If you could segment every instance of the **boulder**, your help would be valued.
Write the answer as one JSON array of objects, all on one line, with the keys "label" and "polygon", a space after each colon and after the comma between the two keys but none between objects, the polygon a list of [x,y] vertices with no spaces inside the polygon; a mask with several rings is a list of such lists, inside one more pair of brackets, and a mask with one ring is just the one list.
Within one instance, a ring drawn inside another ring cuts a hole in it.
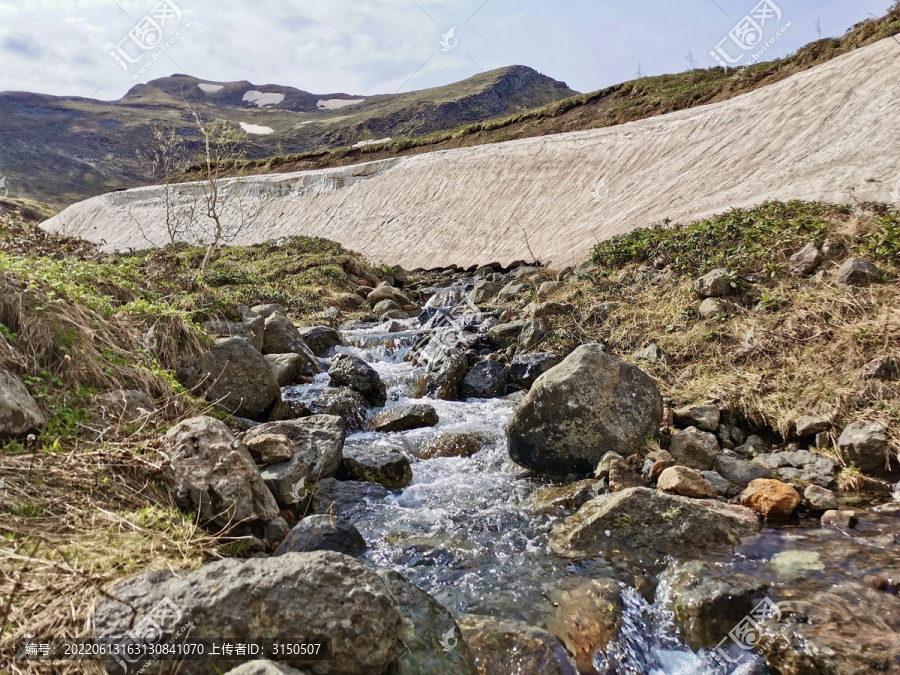
[{"label": "boulder", "polygon": [[700,406],[689,406],[674,411],[674,421],[681,428],[693,426],[701,430],[712,432],[717,432],[720,420],[720,412],[717,406],[709,405],[702,405]]},{"label": "boulder", "polygon": [[279,463],[288,461],[294,456],[294,443],[289,437],[282,434],[262,434],[248,438],[245,444],[253,458],[263,464]]},{"label": "boulder", "polygon": [[538,297],[544,298],[549,296],[566,287],[566,283],[559,281],[548,281],[542,283],[539,287],[537,293]]},{"label": "boulder", "polygon": [[308,403],[308,407],[313,414],[338,416],[342,418],[348,431],[359,430],[365,427],[368,410],[368,401],[358,392],[345,387],[331,387],[321,393],[313,400]]},{"label": "boulder", "polygon": [[[318,675],[367,675],[384,672],[394,660],[402,622],[396,599],[381,577],[351,557],[329,551],[294,553],[278,557],[246,560],[225,559],[176,575],[169,571],[147,572],[114,585],[95,610],[93,620],[96,637],[125,637],[134,626],[136,617],[156,617],[164,607],[167,611],[159,622],[168,637],[181,626],[191,625],[191,638],[271,639],[318,638],[331,640],[332,660],[316,662],[314,669]],[[220,657],[201,661],[185,660],[178,672],[184,675],[211,675],[239,665],[243,660]],[[110,672],[122,670],[112,659],[106,665]],[[298,663],[284,659],[284,665],[303,667]]]},{"label": "boulder", "polygon": [[363,395],[369,402],[376,406],[383,406],[386,402],[386,388],[377,372],[368,364],[360,358],[346,354],[338,354],[332,361],[329,373],[330,383],[334,386],[347,386]]},{"label": "boulder", "polygon": [[176,367],[176,379],[196,395],[203,397],[229,413],[259,421],[265,419],[270,408],[280,397],[280,388],[268,361],[244,339],[236,337],[218,341],[212,349],[198,356],[183,356],[178,359]]},{"label": "boulder", "polygon": [[525,316],[531,318],[535,319],[566,314],[573,314],[575,310],[575,306],[570,303],[548,302],[541,303],[533,302],[525,307],[524,312]]},{"label": "boulder", "polygon": [[835,509],[826,511],[821,518],[821,523],[823,527],[828,527],[840,529],[850,529],[855,528],[858,523],[858,518],[855,512],[851,510],[839,510]]},{"label": "boulder", "polygon": [[436,426],[439,420],[437,413],[432,406],[425,404],[414,404],[395,407],[385,410],[373,417],[369,425],[370,431],[385,432],[399,432],[419,428]]},{"label": "boulder", "polygon": [[383,283],[378,286],[370,293],[366,299],[373,308],[380,302],[384,300],[390,300],[396,303],[400,308],[410,304],[409,298],[397,289],[389,285]]},{"label": "boulder", "polygon": [[769,469],[759,464],[740,459],[731,455],[723,454],[718,454],[715,458],[715,471],[727,480],[743,485],[748,485],[752,480],[771,478],[773,474]]},{"label": "boulder", "polygon": [[828,487],[834,483],[838,465],[832,460],[805,450],[783,451],[758,455],[754,461],[772,469],[772,473],[783,481],[797,481],[814,483],[823,487]]},{"label": "boulder", "polygon": [[621,303],[613,302],[607,302],[594,305],[588,310],[588,318],[600,323],[605,322],[612,313],[615,310],[619,307]]},{"label": "boulder", "polygon": [[819,433],[826,431],[831,427],[830,418],[823,416],[799,416],[794,421],[794,433],[797,438],[802,439],[814,437]]},{"label": "boulder", "polygon": [[184,421],[169,429],[164,438],[165,452],[168,459],[162,466],[174,503],[182,510],[198,514],[198,522],[222,529],[239,523],[270,520],[278,516],[278,507],[260,475],[246,446],[235,438],[225,424],[213,418],[203,416]]},{"label": "boulder", "polygon": [[473,365],[463,379],[460,389],[462,398],[496,398],[503,394],[509,379],[510,367],[497,361],[483,360]]},{"label": "boulder", "polygon": [[333,515],[353,522],[366,512],[369,503],[383,500],[388,494],[387,490],[381,485],[376,483],[356,481],[339,481],[334,478],[325,478],[316,482],[312,488],[313,496],[312,505],[315,513]]},{"label": "boulder", "polygon": [[486,281],[477,282],[469,296],[469,300],[476,305],[480,305],[485,304],[494,299],[503,288],[502,284]]},{"label": "boulder", "polygon": [[492,617],[469,615],[462,615],[458,621],[462,636],[470,649],[477,672],[482,675],[577,675],[577,669],[571,658],[555,636],[546,631],[522,622],[499,619]]},{"label": "boulder", "polygon": [[524,355],[518,355],[513,358],[510,367],[510,379],[517,384],[529,390],[540,375],[562,362],[562,357],[552,353],[533,353]]},{"label": "boulder", "polygon": [[372,309],[373,313],[378,317],[382,317],[386,314],[393,311],[398,310],[402,311],[402,307],[392,300],[386,299],[378,302]]},{"label": "boulder", "polygon": [[881,476],[885,474],[890,450],[885,426],[880,423],[867,424],[863,422],[853,422],[845,428],[838,439],[838,446],[841,457],[846,466],[856,466],[864,473],[875,476]]},{"label": "boulder", "polygon": [[224,319],[218,319],[201,324],[202,328],[207,332],[216,337],[240,337],[245,339],[258,351],[262,352],[264,332],[264,318],[259,315],[248,315],[247,319],[238,323]]},{"label": "boulder", "polygon": [[323,357],[327,356],[329,350],[343,344],[343,340],[341,334],[335,329],[325,326],[315,326],[297,329],[300,337],[313,353],[316,357]]},{"label": "boulder", "polygon": [[497,349],[504,349],[514,344],[518,343],[522,331],[529,322],[525,320],[519,320],[494,326],[488,330],[488,340],[491,346]]},{"label": "boulder", "polygon": [[639,361],[658,362],[664,363],[666,360],[666,353],[658,346],[656,342],[651,342],[634,356],[635,360]]},{"label": "boulder", "polygon": [[752,509],[768,520],[784,520],[790,517],[802,501],[800,496],[794,488],[778,480],[770,479],[757,479],[750,482],[746,489],[740,494],[741,505]]},{"label": "boulder", "polygon": [[836,276],[835,280],[838,285],[846,286],[863,287],[875,283],[880,283],[882,279],[882,274],[877,267],[870,262],[864,259],[855,257],[850,257],[840,268]]},{"label": "boulder", "polygon": [[[262,424],[249,430],[244,437],[245,442],[251,442],[259,436],[273,434],[284,435],[292,441],[294,449],[293,456],[289,461],[270,465],[261,471],[262,478],[280,506],[288,506],[298,501],[297,495],[316,480],[335,476],[341,464],[345,432],[345,427],[342,418],[328,415],[316,415],[295,420]],[[303,482],[304,486],[298,487]]]},{"label": "boulder", "polygon": [[467,642],[459,639],[461,634],[458,625],[448,610],[396,571],[384,569],[377,572],[394,595],[402,618],[402,625],[395,664],[391,675],[477,675]]},{"label": "boulder", "polygon": [[[273,407],[268,417],[268,421],[272,422],[279,421],[288,421],[310,416],[314,414],[303,402],[296,400],[290,400],[286,401],[282,400],[277,402]],[[250,427],[257,423],[251,421]]]},{"label": "boulder", "polygon": [[732,285],[732,281],[731,274],[725,269],[720,268],[712,271],[696,280],[695,285],[696,292],[703,298],[712,297],[724,297],[733,294],[735,289]]},{"label": "boulder", "polygon": [[540,344],[549,332],[550,328],[544,320],[534,320],[526,322],[519,336],[518,343],[519,350],[529,350]]},{"label": "boulder", "polygon": [[261,316],[263,320],[267,319],[274,314],[279,314],[283,316],[286,316],[285,310],[280,304],[270,304],[253,306],[251,309],[252,314]]},{"label": "boulder", "polygon": [[565,475],[570,473],[589,474],[606,452],[613,450],[628,456],[637,451],[648,436],[657,432],[662,418],[662,399],[652,379],[636,367],[608,354],[601,345],[592,344],[579,347],[560,364],[541,375],[513,415],[507,429],[510,457],[518,464],[550,475]]},{"label": "boulder", "polygon": [[425,394],[432,398],[443,400],[456,400],[460,386],[469,368],[468,360],[463,352],[455,351],[438,360],[429,362],[422,380],[422,385]]},{"label": "boulder", "polygon": [[559,516],[574,512],[589,500],[597,496],[597,480],[587,479],[562,486],[550,486],[536,491],[529,500],[535,511]]},{"label": "boulder", "polygon": [[6,439],[23,437],[30,433],[36,433],[47,423],[47,419],[35,400],[28,391],[21,379],[5,369],[0,369],[0,438]]},{"label": "boulder", "polygon": [[367,544],[357,529],[350,522],[328,515],[309,515],[298,522],[290,531],[274,552],[273,556],[279,556],[288,553],[303,553],[317,551],[332,551],[352,556],[360,556],[368,549]]},{"label": "boulder", "polygon": [[695,558],[714,551],[726,550],[738,544],[743,537],[755,534],[760,530],[759,518],[752,510],[739,506],[720,503],[716,500],[700,500],[683,497],[648,488],[632,488],[624,491],[600,496],[587,502],[569,519],[554,529],[551,540],[551,550],[562,556],[592,556],[600,553],[623,556],[648,562],[667,555],[683,558]]},{"label": "boulder", "polygon": [[610,492],[618,492],[629,488],[646,486],[646,481],[630,466],[624,460],[618,459],[614,459],[609,465],[608,483]]},{"label": "boulder", "polygon": [[420,459],[431,459],[439,457],[469,457],[480,451],[489,440],[483,435],[471,432],[447,432],[425,439],[421,445],[417,445],[411,448],[411,452]]},{"label": "boulder", "polygon": [[502,301],[512,300],[524,292],[526,288],[525,284],[517,282],[510,282],[499,291],[498,298]]},{"label": "boulder", "polygon": [[412,479],[412,472],[409,460],[398,452],[387,452],[374,448],[357,446],[345,448],[344,455],[340,470],[337,476],[340,480],[365,481],[378,483],[388,489],[399,489],[405,487]]},{"label": "boulder", "polygon": [[290,353],[283,354],[269,354],[265,356],[272,370],[274,376],[280,387],[285,387],[296,383],[302,375],[303,376],[308,369],[306,359],[298,354]]},{"label": "boulder", "polygon": [[670,442],[669,451],[675,463],[700,471],[711,469],[720,450],[718,441],[714,434],[700,431],[694,427],[690,427],[673,435]]},{"label": "boulder", "polygon": [[703,478],[699,471],[682,466],[673,466],[662,471],[657,482],[657,487],[662,490],[683,496],[700,499],[716,499],[718,495],[715,488]]},{"label": "boulder", "polygon": [[608,478],[610,472],[611,466],[614,461],[623,461],[624,459],[621,455],[613,451],[609,451],[603,455],[593,474],[595,479],[600,480]]},{"label": "boulder", "polygon": [[572,587],[555,593],[551,596],[555,610],[547,619],[547,630],[559,639],[574,658],[579,673],[597,674],[592,657],[599,650],[605,650],[609,642],[618,634],[621,624],[622,601],[620,584],[610,579],[587,579]]},{"label": "boulder", "polygon": [[705,471],[700,474],[715,490],[718,495],[727,497],[734,493],[734,491],[729,481],[715,471]]},{"label": "boulder", "polygon": [[791,256],[789,260],[789,272],[795,276],[806,276],[812,274],[823,260],[823,254],[821,250],[821,246],[819,242],[810,242]]},{"label": "boulder", "polygon": [[672,613],[672,618],[684,642],[694,650],[714,647],[738,625],[766,595],[767,585],[758,579],[709,561],[674,561],[661,576],[659,599],[662,606]]},{"label": "boulder", "polygon": [[804,491],[803,496],[810,510],[814,511],[823,512],[831,510],[837,510],[839,506],[835,493],[817,485],[808,485]]},{"label": "boulder", "polygon": [[281,314],[275,313],[265,320],[265,327],[263,349],[263,354],[277,354],[294,353],[304,359],[304,368],[302,374],[307,375],[315,375],[321,371],[318,361],[313,353],[302,339],[296,326],[285,316]]},{"label": "boulder", "polygon": [[156,412],[156,408],[153,402],[145,392],[138,390],[119,390],[99,395],[95,398],[95,402],[99,405],[102,411],[112,418],[127,422],[131,422],[148,418]]},{"label": "boulder", "polygon": [[713,319],[719,317],[724,314],[730,314],[734,312],[736,306],[732,302],[719,298],[710,297],[703,300],[698,309],[700,316],[705,319]]}]

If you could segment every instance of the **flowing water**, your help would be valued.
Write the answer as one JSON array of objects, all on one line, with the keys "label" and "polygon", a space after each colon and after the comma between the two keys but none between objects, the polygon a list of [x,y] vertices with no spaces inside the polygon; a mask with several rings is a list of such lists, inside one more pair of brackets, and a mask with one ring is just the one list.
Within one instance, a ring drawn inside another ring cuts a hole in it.
[{"label": "flowing water", "polygon": [[[612,578],[623,584],[623,631],[594,662],[600,673],[677,673],[682,675],[721,672],[705,650],[695,654],[678,639],[669,614],[657,603],[650,603],[632,587],[634,570],[618,569],[601,557],[576,563],[549,554],[548,533],[561,518],[536,512],[528,503],[532,493],[544,486],[509,460],[504,431],[515,404],[502,399],[472,400],[454,402],[413,398],[414,383],[423,371],[404,360],[417,338],[418,319],[344,331],[346,346],[335,349],[361,357],[377,371],[388,387],[388,407],[420,402],[434,406],[441,420],[436,427],[397,433],[356,432],[348,435],[345,446],[370,446],[404,453],[412,462],[413,482],[382,500],[370,500],[353,521],[370,546],[365,558],[375,567],[389,567],[399,571],[457,615],[469,613],[516,619],[540,626],[554,613],[557,594],[590,578]],[[762,578],[788,596],[798,589],[813,595],[847,579],[860,578],[871,568],[895,565],[900,526],[896,513],[883,513],[863,522],[852,534],[805,525],[769,530],[719,561],[729,569]],[[435,436],[452,432],[476,433],[485,441],[482,449],[469,458],[445,457],[419,461],[409,450]],[[287,388],[286,397],[310,401],[327,387],[328,374],[321,374],[312,385]],[[750,653],[728,672],[766,672],[763,661]],[[459,293],[451,287],[440,297],[449,303],[458,300]],[[657,597],[667,591],[661,583]]]}]

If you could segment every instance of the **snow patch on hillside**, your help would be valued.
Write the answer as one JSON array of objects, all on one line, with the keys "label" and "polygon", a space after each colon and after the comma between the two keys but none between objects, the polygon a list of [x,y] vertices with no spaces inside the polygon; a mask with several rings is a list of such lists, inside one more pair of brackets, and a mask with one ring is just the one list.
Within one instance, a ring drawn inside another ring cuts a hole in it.
[{"label": "snow patch on hillside", "polygon": [[211,84],[205,83],[201,83],[197,85],[202,91],[208,94],[213,94],[220,91],[225,87],[222,85]]},{"label": "snow patch on hillside", "polygon": [[332,110],[362,103],[367,99],[356,99],[352,100],[342,99],[320,99],[317,103],[317,107],[321,110]]},{"label": "snow patch on hillside", "polygon": [[279,93],[265,93],[254,90],[248,90],[243,97],[244,101],[255,105],[259,107],[268,107],[280,104],[284,99],[286,95]]},{"label": "snow patch on hillside", "polygon": [[242,130],[249,134],[263,135],[267,135],[273,133],[273,129],[269,127],[240,122],[240,126]]}]

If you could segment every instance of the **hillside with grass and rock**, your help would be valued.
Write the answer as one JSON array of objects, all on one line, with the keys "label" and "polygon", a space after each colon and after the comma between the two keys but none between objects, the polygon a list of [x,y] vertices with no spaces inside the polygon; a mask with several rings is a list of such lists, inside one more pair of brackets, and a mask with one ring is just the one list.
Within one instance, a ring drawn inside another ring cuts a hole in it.
[{"label": "hillside with grass and rock", "polygon": [[[725,655],[784,673],[893,671],[900,633],[894,550],[900,527],[894,484],[900,479],[900,319],[897,284],[900,223],[895,209],[877,202],[855,206],[795,201],[727,211],[703,221],[636,230],[596,245],[588,261],[558,270],[533,262],[419,270],[377,264],[324,239],[299,238],[220,248],[202,273],[205,248],[180,244],[145,252],[106,253],[86,241],[50,234],[19,217],[5,217],[2,229],[3,336],[2,459],[6,618],[3,652],[13,656],[13,639],[36,635],[114,637],[129,633],[133,614],[150,615],[167,598],[199,637],[329,639],[333,656],[310,673],[602,673],[690,667],[715,673],[715,649],[741,619],[761,606],[775,607],[747,652],[726,639]],[[180,672],[305,672],[311,662],[287,658],[252,664],[225,658],[185,662]],[[55,668],[54,672],[116,672],[112,661]],[[34,662],[18,662],[19,672],[47,672]]]}]

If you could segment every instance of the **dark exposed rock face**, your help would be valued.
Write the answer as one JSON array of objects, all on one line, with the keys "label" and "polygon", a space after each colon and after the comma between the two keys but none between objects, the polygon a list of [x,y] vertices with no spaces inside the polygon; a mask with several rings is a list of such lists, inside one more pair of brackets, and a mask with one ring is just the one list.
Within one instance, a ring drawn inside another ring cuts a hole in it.
[{"label": "dark exposed rock face", "polygon": [[531,387],[539,376],[562,362],[562,357],[551,353],[536,353],[524,355],[517,355],[512,361],[510,368],[510,377],[513,382],[527,389]]},{"label": "dark exposed rock face", "polygon": [[357,529],[348,521],[328,515],[311,515],[304,518],[292,528],[283,541],[276,549],[273,555],[277,556],[292,552],[332,551],[353,556],[362,555],[368,548],[365,541]]},{"label": "dark exposed rock face", "polygon": [[502,395],[509,380],[510,367],[497,361],[483,360],[475,364],[464,377],[461,387],[461,394],[463,398],[494,398]]},{"label": "dark exposed rock face", "polygon": [[570,473],[589,474],[607,451],[615,451],[627,456],[636,451],[648,436],[657,432],[662,418],[662,399],[652,379],[641,370],[606,353],[601,345],[585,345],[578,348],[560,364],[541,375],[514,414],[507,429],[510,455],[513,461],[542,473],[565,476]]},{"label": "dark exposed rock face", "polygon": [[397,452],[387,452],[375,449],[356,447],[349,447],[345,449],[341,468],[337,476],[340,480],[367,481],[380,484],[389,489],[399,489],[406,486],[412,479],[412,471],[408,458]]},{"label": "dark exposed rock face", "polygon": [[323,357],[327,355],[329,349],[341,345],[343,342],[341,335],[337,330],[326,326],[313,326],[315,327],[302,328],[298,329],[298,333],[304,342],[317,357]]},{"label": "dark exposed rock face", "polygon": [[369,427],[371,431],[388,432],[399,432],[418,428],[436,426],[439,421],[437,413],[432,406],[425,404],[414,404],[391,408],[380,413],[371,420]]}]

